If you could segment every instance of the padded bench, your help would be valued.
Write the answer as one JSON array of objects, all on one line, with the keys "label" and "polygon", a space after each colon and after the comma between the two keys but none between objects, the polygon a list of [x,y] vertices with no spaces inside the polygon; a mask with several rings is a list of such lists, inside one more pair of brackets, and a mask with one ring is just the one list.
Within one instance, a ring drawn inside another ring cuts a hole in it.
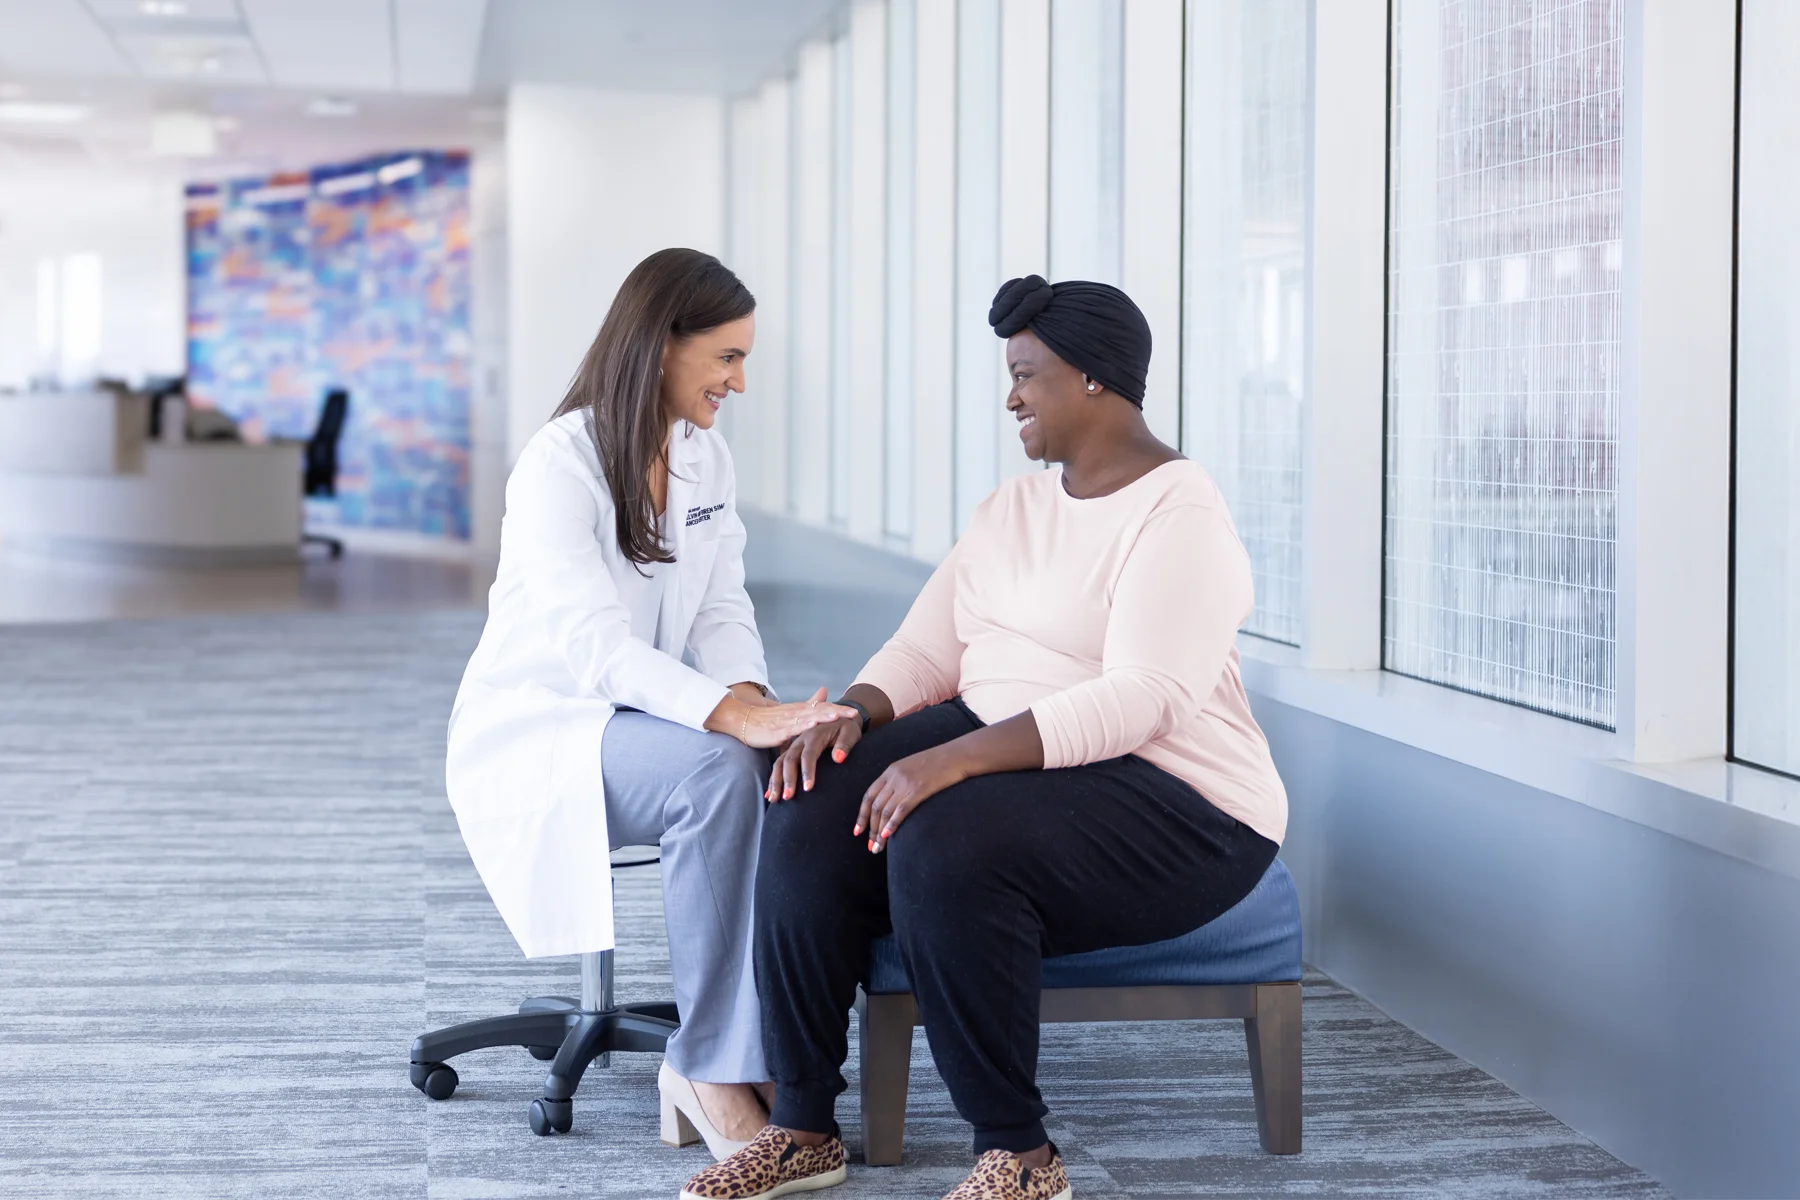
[{"label": "padded bench", "polygon": [[[1301,1150],[1301,930],[1297,896],[1286,866],[1277,858],[1247,898],[1211,922],[1183,936],[1161,942],[1046,959],[1043,965],[1042,1022],[1071,1022],[1238,1019],[1244,1020],[1260,1144],[1268,1153],[1293,1154]],[[860,1032],[861,1113],[865,1163],[893,1166],[901,1161],[913,1031],[919,1016],[895,939],[891,935],[874,944],[867,978],[856,1001]]]}]

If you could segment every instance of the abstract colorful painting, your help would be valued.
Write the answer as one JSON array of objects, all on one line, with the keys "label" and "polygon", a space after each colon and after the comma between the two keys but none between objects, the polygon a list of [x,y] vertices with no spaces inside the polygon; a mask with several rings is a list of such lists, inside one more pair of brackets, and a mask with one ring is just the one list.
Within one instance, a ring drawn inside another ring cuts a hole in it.
[{"label": "abstract colorful painting", "polygon": [[338,515],[344,525],[466,539],[469,531],[470,262],[468,159],[460,153],[404,153],[288,174],[187,188],[188,378],[191,399],[232,414],[250,437],[306,438],[312,433],[327,389],[343,386],[350,394],[350,411],[339,452]]}]

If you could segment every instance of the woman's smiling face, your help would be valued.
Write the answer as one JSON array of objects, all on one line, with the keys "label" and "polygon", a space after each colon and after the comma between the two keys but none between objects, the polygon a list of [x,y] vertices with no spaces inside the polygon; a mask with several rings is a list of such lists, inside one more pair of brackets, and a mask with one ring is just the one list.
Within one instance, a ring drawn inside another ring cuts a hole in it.
[{"label": "woman's smiling face", "polygon": [[1062,462],[1071,444],[1070,440],[1086,415],[1089,396],[1084,376],[1051,350],[1028,329],[1007,339],[1006,355],[1011,386],[1005,405],[1019,423],[1021,440],[1027,456],[1034,461]]},{"label": "woman's smiling face", "polygon": [[664,410],[672,420],[685,420],[701,429],[710,429],[726,396],[732,392],[742,393],[745,389],[744,360],[753,348],[756,321],[753,314],[688,337],[669,336],[663,348],[661,397]]}]

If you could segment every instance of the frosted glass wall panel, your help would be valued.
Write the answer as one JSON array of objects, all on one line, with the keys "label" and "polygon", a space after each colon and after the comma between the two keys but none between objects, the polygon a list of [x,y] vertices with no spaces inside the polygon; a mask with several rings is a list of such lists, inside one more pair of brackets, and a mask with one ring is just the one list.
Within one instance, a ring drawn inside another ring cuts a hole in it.
[{"label": "frosted glass wall panel", "polygon": [[832,122],[831,281],[831,355],[829,409],[830,518],[838,526],[847,522],[850,504],[852,457],[851,377],[852,303],[851,240],[852,218],[852,150],[854,127],[851,42],[847,34],[832,42],[834,79]]},{"label": "frosted glass wall panel", "polygon": [[858,0],[849,8],[849,52],[850,140],[845,152],[848,164],[847,337],[840,350],[847,363],[841,382],[846,396],[847,436],[839,439],[848,465],[846,527],[853,538],[879,544],[885,531],[886,403],[888,158],[887,91],[887,12],[884,0]]},{"label": "frosted glass wall panel", "polygon": [[1610,728],[1615,712],[1615,446],[1619,405],[1621,217],[1622,0],[1397,0],[1394,6],[1389,237],[1384,664],[1392,670]]},{"label": "frosted glass wall panel", "polygon": [[793,249],[791,224],[793,219],[792,86],[787,78],[767,81],[760,92],[762,166],[757,174],[760,191],[754,202],[757,212],[759,253],[756,278],[749,285],[758,299],[756,363],[746,369],[755,373],[741,402],[753,405],[761,433],[757,443],[763,460],[757,469],[760,485],[752,501],[772,511],[783,512],[792,508],[790,458],[794,382],[796,378],[793,338]]},{"label": "frosted glass wall panel", "polygon": [[1251,562],[1257,602],[1245,631],[1296,645],[1300,638],[1302,422],[1306,392],[1307,200],[1309,189],[1308,0],[1232,0],[1189,6],[1183,384],[1183,450],[1206,467],[1221,487]]},{"label": "frosted glass wall panel", "polygon": [[911,549],[916,556],[935,562],[949,549],[956,536],[954,494],[957,302],[956,246],[958,141],[957,0],[916,0],[915,63],[913,218],[912,518]]},{"label": "frosted glass wall panel", "polygon": [[904,546],[912,533],[913,335],[914,140],[916,89],[915,41],[917,17],[913,0],[887,0],[887,251],[885,460],[884,530],[889,539]]},{"label": "frosted glass wall panel", "polygon": [[1124,0],[1050,0],[1050,160],[1049,253],[1051,280],[1088,279],[1119,285],[1121,278],[1121,239],[1123,160],[1124,47],[1123,42]]},{"label": "frosted glass wall panel", "polygon": [[[724,260],[758,297],[759,305],[767,303],[758,291],[762,277],[759,203],[762,191],[762,119],[760,97],[751,95],[728,102],[727,185],[727,241]],[[742,398],[734,397],[722,408],[715,426],[726,438],[732,450],[740,503],[754,504],[761,491],[760,414],[747,408]],[[753,349],[757,359],[746,379],[747,390],[756,379],[764,351],[771,346],[759,320],[757,345]]]},{"label": "frosted glass wall panel", "polygon": [[1800,55],[1800,6],[1789,0],[1745,0],[1743,6],[1738,206],[1739,256],[1738,264],[1736,574],[1734,626],[1733,754],[1746,761],[1800,775],[1800,228],[1794,220],[1794,197],[1800,193],[1800,75],[1792,66]]},{"label": "frosted glass wall panel", "polygon": [[958,5],[955,278],[955,528],[959,537],[975,508],[998,484],[996,407],[1004,402],[1003,344],[986,324],[986,315],[998,285],[1000,121],[1000,0],[961,0]]},{"label": "frosted glass wall panel", "polygon": [[794,515],[818,525],[829,522],[831,497],[831,411],[834,271],[832,253],[834,157],[835,63],[831,42],[813,41],[802,46],[792,90],[792,190],[790,200],[792,385],[789,434],[790,496]]},{"label": "frosted glass wall panel", "polygon": [[[999,213],[997,280],[1048,273],[1050,77],[1051,18],[1044,0],[1001,0]],[[1016,417],[1004,408],[1004,398],[1010,391],[1010,374],[1005,365],[1004,344],[996,339],[995,367],[999,401],[990,408],[996,433],[997,477],[1003,480],[1043,469],[1025,454]]]}]

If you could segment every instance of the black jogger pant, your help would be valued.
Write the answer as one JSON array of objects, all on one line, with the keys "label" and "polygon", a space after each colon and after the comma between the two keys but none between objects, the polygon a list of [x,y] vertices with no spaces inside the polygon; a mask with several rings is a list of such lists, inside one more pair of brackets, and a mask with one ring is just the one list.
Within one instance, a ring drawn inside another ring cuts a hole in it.
[{"label": "black jogger pant", "polygon": [[1042,958],[1175,938],[1214,919],[1249,893],[1270,865],[1277,846],[1216,808],[1185,782],[1133,755],[1075,768],[1013,772],[972,778],[933,797],[913,811],[879,856],[852,832],[863,794],[889,764],[977,729],[982,722],[955,699],[871,730],[841,766],[822,757],[814,790],[767,806],[755,898],[755,961],[768,1066],[776,1086],[774,1124],[815,1132],[833,1131],[835,1099],[844,1089],[848,1017],[875,938],[896,933],[935,1061],[960,1115],[974,1126],[976,1154],[995,1148],[1022,1153],[1045,1143],[1045,1106],[1036,1086]]}]

